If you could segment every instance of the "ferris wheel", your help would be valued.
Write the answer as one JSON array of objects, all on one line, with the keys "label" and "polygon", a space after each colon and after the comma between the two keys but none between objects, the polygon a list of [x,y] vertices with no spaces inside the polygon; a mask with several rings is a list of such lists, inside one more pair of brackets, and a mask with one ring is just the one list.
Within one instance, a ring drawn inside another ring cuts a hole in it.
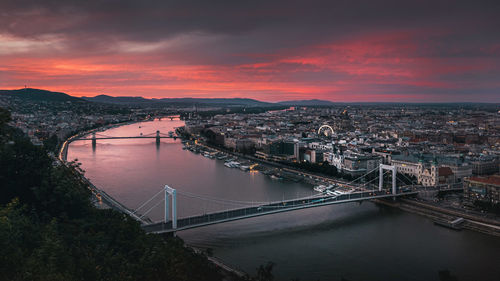
[{"label": "ferris wheel", "polygon": [[331,137],[334,133],[334,131],[332,127],[328,125],[323,125],[319,127],[318,131],[318,135],[322,136]]}]

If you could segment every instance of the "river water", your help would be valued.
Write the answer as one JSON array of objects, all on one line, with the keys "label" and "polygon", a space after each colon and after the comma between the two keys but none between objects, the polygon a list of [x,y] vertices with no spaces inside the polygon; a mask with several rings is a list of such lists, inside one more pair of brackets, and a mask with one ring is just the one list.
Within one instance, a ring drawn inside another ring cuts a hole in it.
[{"label": "river water", "polygon": [[[321,207],[260,217],[184,231],[177,233],[189,244],[200,247],[212,248],[215,256],[228,264],[251,274],[255,273],[257,267],[270,261],[276,264],[273,271],[278,281],[296,278],[303,280],[340,280],[344,278],[351,281],[384,280],[439,280],[438,274],[439,270],[448,270],[460,280],[500,280],[500,239],[466,230],[456,231],[434,225],[432,221],[426,218],[368,202]],[[157,146],[154,139],[128,139],[124,140],[98,140],[95,150],[89,141],[78,141],[71,144],[68,151],[68,160],[78,159],[87,176],[92,182],[129,208],[136,209],[167,185],[178,190],[178,216],[182,217],[242,206],[242,201],[249,202],[274,201],[310,195],[314,192],[309,184],[276,181],[258,172],[246,172],[225,167],[223,161],[210,159],[183,149],[180,140],[165,139]],[[112,128],[100,133],[110,136],[134,136],[153,133],[159,130],[164,133],[183,125],[182,121],[164,119]],[[161,220],[163,212],[161,194],[139,210],[153,220]]]}]

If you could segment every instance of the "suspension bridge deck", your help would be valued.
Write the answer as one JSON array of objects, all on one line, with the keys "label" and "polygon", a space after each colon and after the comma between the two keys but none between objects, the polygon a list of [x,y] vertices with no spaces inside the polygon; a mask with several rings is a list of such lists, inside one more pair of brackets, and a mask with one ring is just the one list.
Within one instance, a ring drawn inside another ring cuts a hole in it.
[{"label": "suspension bridge deck", "polygon": [[276,202],[268,204],[248,207],[217,212],[190,217],[182,218],[177,220],[177,228],[172,228],[172,221],[148,224],[141,225],[147,233],[166,233],[179,231],[215,224],[232,221],[290,211],[329,205],[363,201],[365,200],[404,196],[417,195],[417,191],[402,192],[394,194],[383,191],[367,191],[344,194],[336,196],[330,196],[312,197]]}]

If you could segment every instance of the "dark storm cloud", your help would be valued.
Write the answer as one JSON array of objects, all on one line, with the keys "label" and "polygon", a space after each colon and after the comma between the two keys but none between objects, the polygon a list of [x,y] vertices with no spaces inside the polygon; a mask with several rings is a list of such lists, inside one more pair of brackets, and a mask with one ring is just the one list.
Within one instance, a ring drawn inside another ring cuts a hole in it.
[{"label": "dark storm cloud", "polygon": [[59,39],[59,44],[74,54],[115,52],[118,42],[138,42],[142,43],[159,42],[185,34],[219,36],[212,40],[199,40],[189,45],[169,45],[169,57],[178,57],[171,54],[192,52],[188,63],[210,63],[214,61],[229,63],[238,63],[248,60],[238,53],[271,53],[284,48],[298,48],[302,46],[334,42],[363,34],[368,34],[382,30],[396,30],[421,29],[431,32],[444,30],[453,34],[439,34],[439,43],[425,41],[436,39],[418,35],[412,39],[421,45],[415,54],[425,56],[463,56],[478,55],[483,52],[477,46],[486,43],[499,43],[498,30],[500,26],[498,1],[374,1],[370,0],[352,1],[326,1],[320,0],[298,1],[274,1],[194,0],[172,1],[105,0],[99,1],[75,0],[9,0],[0,2],[0,34],[45,41],[48,35]]},{"label": "dark storm cloud", "polygon": [[449,27],[463,28],[468,25],[485,25],[486,30],[499,27],[498,13],[499,1],[374,1],[370,0],[356,1],[323,1],[319,0],[301,1],[238,1],[230,0],[218,1],[196,0],[172,1],[106,0],[100,1],[72,0],[21,0],[0,2],[0,32],[23,37],[38,37],[44,35],[58,35],[76,37],[88,40],[97,35],[101,40],[122,40],[155,41],[183,33],[198,32],[220,34],[243,34],[261,29],[288,30],[311,34],[311,37],[331,34],[346,35],[350,32],[361,32],[382,27],[386,28],[411,27],[439,27],[445,23]]}]

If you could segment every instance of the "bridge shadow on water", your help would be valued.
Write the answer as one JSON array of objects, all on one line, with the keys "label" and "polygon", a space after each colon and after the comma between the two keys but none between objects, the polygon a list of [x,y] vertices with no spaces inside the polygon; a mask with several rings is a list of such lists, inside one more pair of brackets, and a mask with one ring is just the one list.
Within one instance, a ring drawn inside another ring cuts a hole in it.
[{"label": "bridge shadow on water", "polygon": [[[360,204],[351,202],[349,208],[339,209],[338,206],[326,206],[317,209],[334,213],[335,217],[330,216],[322,217],[321,219],[309,220],[304,224],[299,220],[294,220],[289,217],[283,217],[282,222],[279,216],[293,216],[293,212],[288,214],[280,214],[275,217],[271,216],[267,217],[249,218],[250,223],[244,223],[245,220],[237,222],[231,222],[221,225],[208,226],[198,229],[186,230],[184,235],[193,236],[197,233],[202,232],[218,233],[216,240],[230,240],[242,242],[246,240],[250,241],[264,239],[280,238],[284,236],[297,236],[312,235],[339,230],[346,230],[360,225],[369,223],[371,224],[382,218],[387,219],[388,216],[398,216],[401,211],[382,205],[376,205],[370,202],[365,202],[361,204],[367,204],[369,209],[355,210]],[[308,218],[299,215],[300,219]],[[179,236],[184,236],[182,231]],[[268,227],[272,224],[272,228]]]}]

